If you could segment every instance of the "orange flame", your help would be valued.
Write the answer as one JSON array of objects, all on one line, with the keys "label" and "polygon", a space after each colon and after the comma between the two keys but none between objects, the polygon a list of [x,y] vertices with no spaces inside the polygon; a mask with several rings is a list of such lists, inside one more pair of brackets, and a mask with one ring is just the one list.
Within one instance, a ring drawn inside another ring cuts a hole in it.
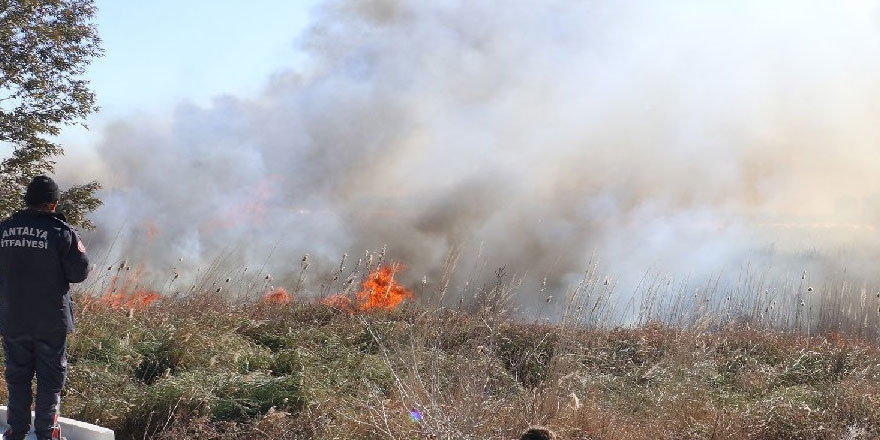
[{"label": "orange flame", "polygon": [[369,275],[363,283],[360,291],[355,294],[355,304],[353,305],[350,298],[341,294],[329,297],[322,301],[326,305],[344,310],[350,310],[355,309],[360,311],[383,310],[391,310],[397,307],[406,299],[415,299],[412,292],[394,279],[395,273],[404,269],[403,265],[382,265]]},{"label": "orange flame", "polygon": [[110,283],[103,292],[98,300],[100,303],[110,307],[127,309],[132,310],[141,310],[146,308],[161,298],[160,294],[140,286],[139,285],[143,275],[143,267],[139,266],[135,268],[134,272],[131,276],[119,274],[124,271],[128,273],[129,267],[120,265],[116,275],[112,278]]},{"label": "orange flame", "polygon": [[365,311],[376,309],[392,310],[406,299],[414,299],[412,292],[394,279],[395,270],[403,270],[403,266],[383,265],[369,275],[367,279],[362,285],[361,291],[356,294],[358,305],[360,310]]},{"label": "orange flame", "polygon": [[[142,310],[161,299],[162,295],[145,287],[142,282],[144,275],[144,268],[142,264],[133,269],[128,264],[127,259],[119,263],[109,284],[104,287],[100,295],[94,302],[100,304],[114,308],[119,308],[131,310]],[[146,241],[146,255],[150,254],[155,239],[160,232],[156,224],[150,221],[145,221],[143,225]],[[106,270],[111,271],[114,266],[109,266]]]},{"label": "orange flame", "polygon": [[279,287],[279,288],[272,290],[267,291],[262,298],[264,302],[269,303],[281,305],[285,305],[291,303],[293,299],[291,295],[283,287]]},{"label": "orange flame", "polygon": [[161,298],[161,294],[145,289],[139,289],[129,294],[124,292],[116,293],[106,293],[100,298],[100,302],[111,307],[135,310],[142,310]]}]

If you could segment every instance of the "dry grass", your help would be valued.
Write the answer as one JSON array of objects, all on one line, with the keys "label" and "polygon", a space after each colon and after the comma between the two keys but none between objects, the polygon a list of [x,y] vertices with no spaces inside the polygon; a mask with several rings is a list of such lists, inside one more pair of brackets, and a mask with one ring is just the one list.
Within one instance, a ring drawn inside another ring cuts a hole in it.
[{"label": "dry grass", "polygon": [[[528,425],[539,424],[553,429],[562,439],[864,439],[880,437],[880,352],[875,344],[853,338],[807,336],[790,332],[749,329],[743,325],[674,327],[649,321],[632,328],[579,327],[521,322],[487,311],[424,310],[413,303],[392,312],[349,314],[322,305],[298,302],[289,305],[228,301],[213,293],[166,299],[133,313],[79,297],[78,328],[71,341],[71,375],[63,402],[65,415],[112,427],[119,438],[438,439],[515,439]],[[412,409],[422,414],[416,422]]]},{"label": "dry grass", "polygon": [[[65,415],[111,427],[120,439],[212,439],[267,438],[339,440],[404,439],[516,439],[528,426],[545,425],[561,439],[880,439],[880,296],[865,286],[823,284],[812,288],[806,273],[796,281],[774,285],[760,277],[744,275],[740,282],[722,289],[717,281],[694,287],[646,273],[632,298],[621,298],[614,281],[599,275],[597,264],[591,264],[580,281],[554,298],[540,284],[538,309],[516,310],[524,280],[499,268],[486,284],[451,285],[457,257],[448,258],[438,284],[421,283],[416,293],[420,300],[394,310],[351,313],[315,302],[247,300],[247,293],[272,291],[274,280],[262,270],[221,271],[221,261],[211,266],[190,286],[180,286],[175,272],[163,286],[161,300],[133,311],[88,294],[77,297],[77,329],[70,342],[71,375],[62,404]],[[385,262],[384,252],[365,255],[345,270],[345,258],[334,272],[305,282],[310,259],[304,257],[298,279],[291,280],[292,294],[306,296],[307,284],[321,285],[308,291],[320,299],[332,294],[353,296],[366,276]],[[120,294],[145,288],[139,272],[122,261],[95,277],[83,289],[98,294]]]}]

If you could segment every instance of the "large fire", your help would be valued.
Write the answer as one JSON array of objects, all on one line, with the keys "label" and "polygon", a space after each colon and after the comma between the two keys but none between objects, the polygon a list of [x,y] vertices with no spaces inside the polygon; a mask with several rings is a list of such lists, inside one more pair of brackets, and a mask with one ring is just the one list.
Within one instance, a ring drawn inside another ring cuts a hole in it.
[{"label": "large fire", "polygon": [[324,300],[324,304],[340,309],[365,311],[378,310],[391,310],[397,307],[406,299],[415,299],[412,292],[394,279],[394,275],[405,268],[401,265],[386,264],[381,266],[371,273],[362,284],[360,291],[355,294],[355,305],[350,298],[342,294],[329,297]]}]

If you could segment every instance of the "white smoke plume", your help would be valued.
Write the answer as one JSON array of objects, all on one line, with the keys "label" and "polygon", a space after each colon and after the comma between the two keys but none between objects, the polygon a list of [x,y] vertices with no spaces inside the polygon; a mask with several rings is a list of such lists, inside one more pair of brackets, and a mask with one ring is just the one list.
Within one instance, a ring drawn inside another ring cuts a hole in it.
[{"label": "white smoke plume", "polygon": [[261,266],[283,277],[296,273],[304,252],[329,265],[345,251],[355,255],[387,245],[391,256],[408,264],[411,279],[436,278],[446,256],[455,249],[468,249],[488,264],[562,285],[575,279],[594,255],[618,278],[636,277],[649,268],[683,277],[742,270],[748,264],[777,264],[790,271],[848,269],[853,275],[872,280],[880,209],[880,24],[878,2],[760,1],[619,1],[350,0],[325,2],[315,13],[313,26],[298,42],[309,57],[308,67],[275,73],[258,96],[220,96],[207,106],[182,104],[166,115],[142,115],[119,121],[106,131],[95,155],[105,204],[94,216],[100,230],[88,237],[97,256],[112,246],[109,259],[143,261],[158,272],[172,267],[193,272],[220,258],[233,266]]}]

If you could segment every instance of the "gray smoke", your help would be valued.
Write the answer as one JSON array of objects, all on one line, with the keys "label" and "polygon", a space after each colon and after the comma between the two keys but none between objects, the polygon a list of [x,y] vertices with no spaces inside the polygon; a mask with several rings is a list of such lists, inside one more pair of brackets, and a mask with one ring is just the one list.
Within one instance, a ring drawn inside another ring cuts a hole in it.
[{"label": "gray smoke", "polygon": [[298,42],[309,57],[308,67],[273,74],[259,96],[220,96],[207,106],[183,104],[167,115],[138,116],[115,123],[96,147],[98,177],[106,184],[105,205],[93,216],[101,229],[88,238],[111,261],[127,258],[155,270],[199,271],[218,259],[231,266],[263,267],[281,277],[293,277],[305,252],[329,268],[344,251],[357,256],[387,246],[391,257],[409,264],[408,278],[435,280],[449,252],[464,250],[464,267],[488,262],[477,278],[491,277],[493,266],[562,287],[578,278],[590,259],[598,256],[606,271],[621,279],[636,278],[646,269],[696,278],[764,263],[788,271],[843,269],[870,279],[877,241],[880,140],[880,38],[877,3],[646,1],[467,1],[367,0],[327,2],[315,12],[314,25]]}]

